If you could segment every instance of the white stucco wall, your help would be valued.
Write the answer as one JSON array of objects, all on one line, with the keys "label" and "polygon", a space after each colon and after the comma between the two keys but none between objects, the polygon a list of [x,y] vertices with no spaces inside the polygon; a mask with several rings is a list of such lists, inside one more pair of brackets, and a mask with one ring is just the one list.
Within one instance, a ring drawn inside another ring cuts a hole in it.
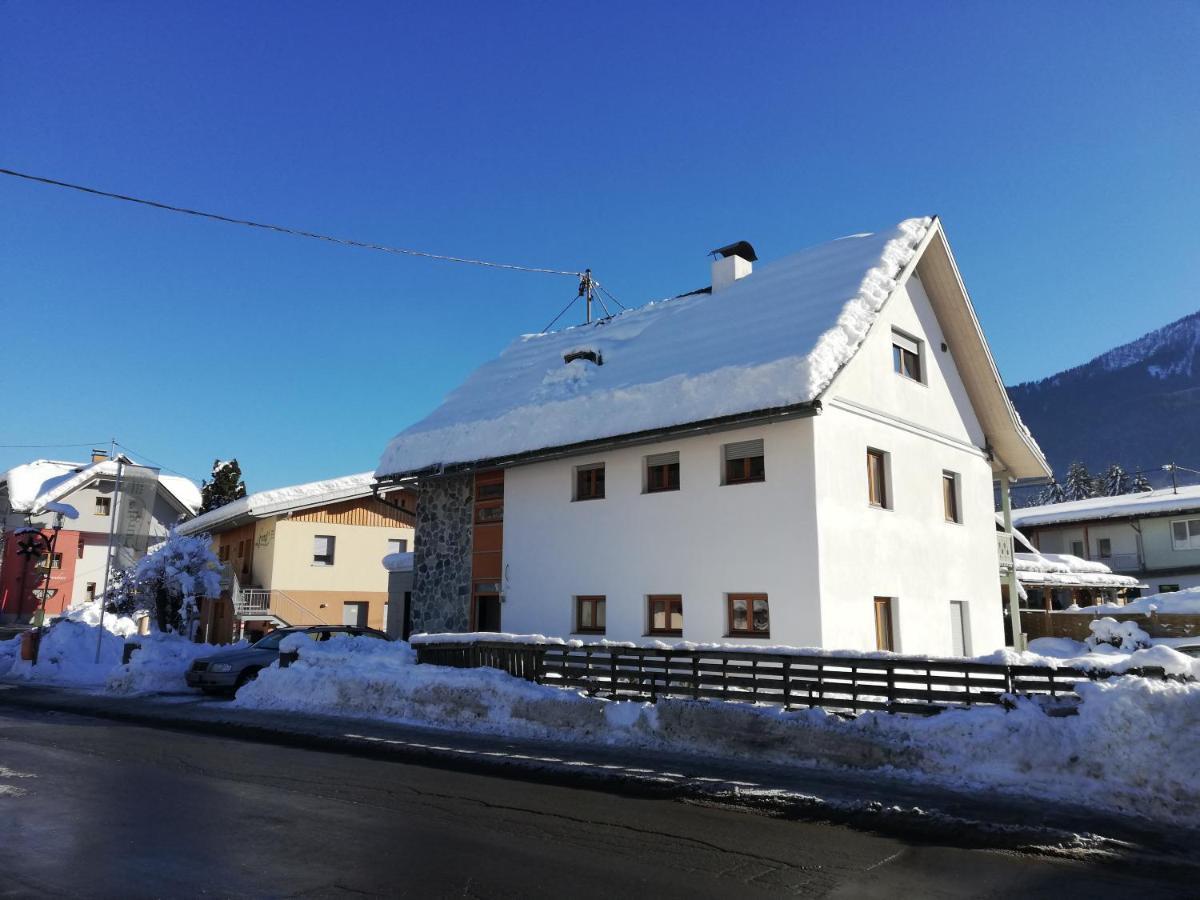
[{"label": "white stucco wall", "polygon": [[[574,596],[603,594],[607,599],[608,640],[642,640],[646,632],[646,596],[652,594],[679,594],[683,597],[684,640],[717,641],[727,633],[725,594],[747,592],[769,594],[772,641],[812,646],[821,644],[815,522],[815,500],[811,420],[806,419],[513,468],[505,476],[503,630],[568,636],[574,626]],[[722,486],[722,445],[761,437],[764,441],[766,482]],[[680,491],[643,494],[643,457],[671,450],[680,452]],[[600,500],[572,501],[575,466],[602,461],[606,467],[606,497]]]},{"label": "white stucco wall", "polygon": [[[983,653],[1003,646],[1003,612],[1000,598],[991,466],[981,448],[985,440],[950,352],[941,349],[945,339],[919,280],[912,280],[890,300],[857,355],[833,383],[824,414],[814,420],[822,582],[822,630],[828,646],[870,650],[876,646],[874,597],[892,597],[896,650],[906,653],[951,654],[951,601],[967,602],[970,653]],[[892,328],[923,341],[923,384],[895,374],[892,360]],[[889,453],[889,510],[869,506],[865,454],[869,447]],[[942,491],[943,471],[959,475],[961,524],[945,521]]]}]

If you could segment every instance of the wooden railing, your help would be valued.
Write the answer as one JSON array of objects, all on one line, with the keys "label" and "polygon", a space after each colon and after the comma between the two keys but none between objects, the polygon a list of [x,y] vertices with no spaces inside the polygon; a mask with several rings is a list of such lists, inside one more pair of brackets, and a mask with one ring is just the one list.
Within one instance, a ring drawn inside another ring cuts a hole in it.
[{"label": "wooden railing", "polygon": [[[1016,696],[1045,695],[1051,697],[1074,696],[1076,684],[1113,674],[1065,667],[1007,665],[914,657],[878,658],[798,655],[730,649],[701,650],[619,647],[597,644],[575,646],[478,640],[472,642],[414,643],[419,663],[465,668],[490,667],[542,684],[585,689],[590,693],[616,698],[656,701],[658,697],[707,698],[777,704],[786,708],[817,707],[854,711],[877,710],[931,714],[947,707],[993,704],[1010,705]],[[1162,668],[1141,668],[1125,673],[1165,679]]]}]

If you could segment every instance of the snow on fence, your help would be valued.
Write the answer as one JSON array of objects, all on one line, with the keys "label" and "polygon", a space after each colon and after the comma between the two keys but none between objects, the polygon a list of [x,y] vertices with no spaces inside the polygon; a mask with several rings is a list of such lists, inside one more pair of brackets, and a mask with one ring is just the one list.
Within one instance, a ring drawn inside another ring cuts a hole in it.
[{"label": "snow on fence", "polygon": [[[1111,672],[1063,667],[1013,665],[915,657],[868,658],[711,649],[657,649],[594,644],[572,645],[524,643],[482,640],[445,642],[414,642],[418,663],[466,668],[491,667],[537,683],[582,689],[609,697],[655,701],[659,697],[708,698],[778,704],[786,708],[819,707],[858,712],[868,710],[931,714],[947,707],[980,704],[1009,704],[1014,696],[1074,697],[1076,683],[1111,676]],[[1167,677],[1164,669],[1147,667],[1121,673],[1163,679]]]}]

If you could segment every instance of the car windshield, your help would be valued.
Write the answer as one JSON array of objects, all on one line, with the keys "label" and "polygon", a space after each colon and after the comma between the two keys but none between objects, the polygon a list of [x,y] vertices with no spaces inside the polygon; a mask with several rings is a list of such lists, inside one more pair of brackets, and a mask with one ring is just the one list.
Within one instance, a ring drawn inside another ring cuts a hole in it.
[{"label": "car windshield", "polygon": [[275,630],[266,635],[252,645],[253,649],[266,650],[278,650],[280,643],[284,637],[297,632],[290,630]]}]

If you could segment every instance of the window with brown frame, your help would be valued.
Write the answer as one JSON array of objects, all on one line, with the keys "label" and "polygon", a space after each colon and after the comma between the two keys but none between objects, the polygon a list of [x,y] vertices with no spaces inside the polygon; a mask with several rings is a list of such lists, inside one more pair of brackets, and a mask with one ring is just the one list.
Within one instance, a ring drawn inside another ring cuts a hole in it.
[{"label": "window with brown frame", "polygon": [[770,637],[769,607],[767,594],[727,594],[728,614],[728,635],[735,636]]},{"label": "window with brown frame", "polygon": [[680,465],[678,452],[664,453],[646,457],[646,492],[650,493],[680,490]]},{"label": "window with brown frame", "polygon": [[218,556],[219,561],[223,562],[228,561],[230,553],[230,547],[228,544],[224,544],[219,547]]},{"label": "window with brown frame", "polygon": [[944,470],[942,483],[943,487],[943,495],[944,515],[947,522],[962,523],[959,499],[959,477],[956,473]]},{"label": "window with brown frame", "polygon": [[503,521],[503,514],[504,510],[502,502],[490,501],[491,502],[477,504],[475,512],[475,520],[476,524],[495,524]]},{"label": "window with brown frame", "polygon": [[664,635],[681,636],[683,629],[682,597],[678,595],[649,595],[648,600],[648,633]]},{"label": "window with brown frame", "polygon": [[606,597],[601,595],[576,596],[576,610],[575,633],[594,633],[603,634],[606,629]]},{"label": "window with brown frame", "polygon": [[95,498],[95,505],[94,514],[100,516],[109,516],[111,513],[111,498],[99,496]]},{"label": "window with brown frame", "polygon": [[724,445],[723,449],[724,463],[724,484],[729,485],[765,481],[765,461],[763,439],[758,439]]},{"label": "window with brown frame", "polygon": [[895,651],[893,611],[893,603],[891,598],[885,597],[874,597],[874,609],[877,649],[887,651]]},{"label": "window with brown frame", "polygon": [[922,382],[920,342],[913,338],[894,329],[892,333],[893,363],[894,371],[901,376],[918,382]]},{"label": "window with brown frame", "polygon": [[576,467],[576,487],[575,500],[580,501],[586,500],[601,499],[605,498],[605,468],[603,462],[584,466]]},{"label": "window with brown frame", "polygon": [[886,452],[868,448],[866,456],[868,485],[868,497],[870,505],[882,508],[889,508],[889,494],[887,482]]}]

